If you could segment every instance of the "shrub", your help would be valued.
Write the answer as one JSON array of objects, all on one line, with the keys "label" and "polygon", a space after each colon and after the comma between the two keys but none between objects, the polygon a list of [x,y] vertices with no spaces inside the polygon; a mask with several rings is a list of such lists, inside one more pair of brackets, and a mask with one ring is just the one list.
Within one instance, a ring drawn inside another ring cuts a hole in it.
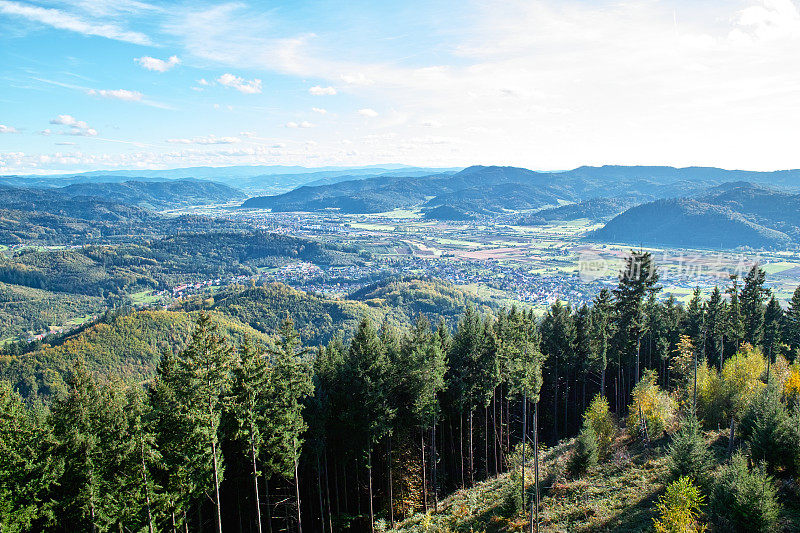
[{"label": "shrub", "polygon": [[721,530],[728,529],[739,532],[762,531],[773,531],[776,527],[780,510],[777,498],[777,492],[772,479],[767,473],[763,464],[756,466],[752,471],[748,469],[746,457],[738,452],[723,470],[717,482],[713,493],[712,506],[715,522]]},{"label": "shrub", "polygon": [[607,399],[598,393],[593,399],[584,415],[584,424],[590,425],[596,436],[598,445],[598,459],[604,459],[608,454],[616,432],[616,426],[612,417]]},{"label": "shrub", "polygon": [[582,474],[598,464],[598,451],[599,449],[597,436],[591,424],[585,423],[584,424],[576,442],[574,451],[570,459],[569,470],[571,474],[577,476]]},{"label": "shrub", "polygon": [[704,363],[698,365],[697,386],[698,384],[696,415],[706,428],[715,428],[719,426],[725,426],[729,424],[729,419],[726,419],[726,407],[728,403],[725,397],[724,390],[724,384],[718,372]]},{"label": "shrub", "polygon": [[707,477],[712,464],[712,454],[700,431],[698,419],[693,415],[689,415],[683,422],[679,430],[675,435],[669,449],[669,467],[672,480],[685,477],[702,486],[707,480]]},{"label": "shrub", "polygon": [[654,519],[654,526],[657,533],[680,533],[701,532],[706,530],[706,526],[700,522],[700,509],[704,499],[698,488],[686,477],[681,477],[669,485],[665,493],[659,500],[657,507],[660,515],[658,519]]},{"label": "shrub", "polygon": [[796,363],[790,367],[789,373],[783,385],[783,395],[788,405],[793,407],[800,405],[800,364]]},{"label": "shrub", "polygon": [[752,400],[763,387],[761,376],[765,368],[766,361],[759,349],[753,347],[748,344],[744,344],[741,349],[724,363],[720,378],[723,383],[722,392],[724,399],[725,419],[728,420],[732,417],[739,419]]},{"label": "shrub", "polygon": [[786,407],[781,401],[781,392],[776,383],[772,382],[755,397],[746,410],[741,422],[740,429],[742,436],[750,445],[750,450],[752,458],[757,461],[764,461],[769,472],[773,474],[779,470],[784,469],[790,473],[794,470],[796,457],[800,446],[791,417]]},{"label": "shrub", "polygon": [[656,382],[657,376],[655,370],[649,369],[644,372],[642,377],[632,392],[633,401],[629,407],[629,414],[626,420],[626,425],[631,433],[639,432],[641,427],[641,416],[645,419],[649,436],[654,439],[660,437],[674,416],[675,402],[667,393],[659,388]]}]

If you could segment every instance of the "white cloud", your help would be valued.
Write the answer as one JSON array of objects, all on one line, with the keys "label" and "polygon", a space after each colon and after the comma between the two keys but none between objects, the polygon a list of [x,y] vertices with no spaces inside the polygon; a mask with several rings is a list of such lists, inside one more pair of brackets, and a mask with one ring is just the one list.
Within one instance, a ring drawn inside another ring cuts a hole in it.
[{"label": "white cloud", "polygon": [[189,144],[208,145],[229,144],[233,144],[241,142],[241,139],[234,137],[217,137],[213,134],[208,136],[190,138],[179,138],[167,139],[166,142],[174,144]]},{"label": "white cloud", "polygon": [[[66,126],[70,128],[69,130],[63,130],[57,133],[61,135],[67,135],[97,137],[98,133],[95,129],[90,127],[85,121],[80,121],[69,115],[60,115],[49,121],[49,124]],[[54,133],[49,128],[42,131],[41,134],[48,135]]]},{"label": "white cloud", "polygon": [[165,72],[171,69],[181,63],[180,59],[174,55],[165,60],[163,60],[149,56],[145,56],[133,59],[144,68],[151,71],[161,72]]},{"label": "white cloud", "polygon": [[19,131],[15,128],[11,126],[8,126],[0,124],[0,133],[19,133]]},{"label": "white cloud", "polygon": [[62,141],[64,142],[58,142],[54,143],[55,145],[64,146],[76,146],[76,143],[67,141]]},{"label": "white cloud", "polygon": [[98,36],[140,45],[152,45],[151,39],[140,32],[128,31],[115,24],[101,22],[94,20],[86,20],[61,10],[44,8],[7,0],[0,0],[0,13],[20,17],[49,26],[90,36]]},{"label": "white cloud", "polygon": [[217,82],[223,85],[237,90],[245,94],[257,94],[262,92],[262,82],[260,79],[246,80],[229,73],[225,73],[217,79]]},{"label": "white cloud", "polygon": [[316,113],[324,115],[328,113],[328,112],[326,109],[322,108],[312,107],[312,111]]},{"label": "white cloud", "polygon": [[125,101],[141,101],[143,97],[142,93],[136,91],[132,91],[124,89],[110,90],[100,90],[90,89],[88,92],[89,95],[94,96]]},{"label": "white cloud", "polygon": [[207,86],[211,84],[204,78],[200,78],[202,79],[197,80],[198,85]]},{"label": "white cloud", "polygon": [[380,114],[378,112],[370,108],[359,109],[358,114],[365,117],[376,117]]},{"label": "white cloud", "polygon": [[249,138],[257,136],[255,132],[247,131],[243,131],[239,133],[240,136]]},{"label": "white cloud", "polygon": [[308,92],[313,95],[319,96],[328,95],[336,95],[337,93],[335,88],[331,86],[324,87],[317,85],[309,88]]},{"label": "white cloud", "polygon": [[376,82],[369,78],[363,73],[359,72],[360,73],[342,75],[341,78],[346,84],[354,86],[367,86],[372,85]]},{"label": "white cloud", "polygon": [[298,122],[290,121],[285,124],[286,129],[287,128],[293,129],[300,128],[311,128],[315,125],[307,121]]}]

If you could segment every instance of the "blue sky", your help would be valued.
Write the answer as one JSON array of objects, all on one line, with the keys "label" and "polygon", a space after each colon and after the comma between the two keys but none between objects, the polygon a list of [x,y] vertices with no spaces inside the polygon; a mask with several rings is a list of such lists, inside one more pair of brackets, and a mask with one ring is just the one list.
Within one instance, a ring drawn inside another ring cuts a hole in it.
[{"label": "blue sky", "polygon": [[771,169],[800,167],[800,154],[795,148],[800,119],[800,10],[793,0],[594,1],[590,0],[347,2],[155,2],[132,0],[0,1],[0,174],[131,168],[168,168],[199,165],[296,164],[307,166],[394,163],[429,165],[509,164],[539,169],[561,169],[589,163],[711,165],[733,168]]}]

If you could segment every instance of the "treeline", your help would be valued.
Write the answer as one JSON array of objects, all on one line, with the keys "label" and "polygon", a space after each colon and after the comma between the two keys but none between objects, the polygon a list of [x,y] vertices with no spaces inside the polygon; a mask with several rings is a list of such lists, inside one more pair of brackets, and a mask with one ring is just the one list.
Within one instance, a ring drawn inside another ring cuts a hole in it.
[{"label": "treeline", "polygon": [[[202,315],[186,348],[163,354],[154,381],[129,388],[76,367],[66,389],[50,407],[29,408],[7,384],[3,389],[0,437],[0,520],[4,531],[157,530],[362,531],[388,526],[415,511],[437,510],[442,495],[520,464],[515,449],[520,444],[535,444],[540,430],[552,443],[580,432],[585,466],[597,460],[597,446],[607,446],[606,423],[586,429],[591,412],[624,419],[630,432],[648,440],[660,438],[669,425],[674,401],[709,425],[729,424],[748,439],[764,428],[745,415],[765,383],[791,376],[800,314],[800,288],[785,314],[765,288],[763,271],[755,266],[741,283],[733,278],[727,299],[717,290],[704,302],[699,291],[685,308],[671,299],[657,300],[658,274],[649,253],[633,253],[626,262],[617,289],[600,291],[593,305],[574,309],[557,301],[541,319],[515,308],[484,315],[468,306],[453,331],[443,321],[434,326],[422,316],[407,330],[362,320],[348,343],[339,336],[315,350],[304,349],[290,319],[285,322],[275,345],[268,348],[246,341],[234,346]],[[791,400],[780,395],[770,408],[787,428]],[[790,446],[781,452],[767,451],[752,457],[795,457]],[[779,473],[794,473],[794,464],[775,463],[770,468]]]}]

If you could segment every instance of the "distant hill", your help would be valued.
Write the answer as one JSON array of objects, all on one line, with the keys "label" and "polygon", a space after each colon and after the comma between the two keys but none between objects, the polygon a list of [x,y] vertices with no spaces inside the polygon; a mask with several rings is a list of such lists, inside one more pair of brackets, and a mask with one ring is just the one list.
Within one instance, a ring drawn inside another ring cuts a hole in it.
[{"label": "distant hill", "polygon": [[429,220],[454,221],[465,221],[474,220],[475,217],[465,212],[450,206],[445,205],[426,210],[423,216],[424,219]]},{"label": "distant hill", "polygon": [[378,176],[418,176],[446,172],[453,173],[461,168],[431,168],[392,164],[351,167],[338,167],[332,166],[311,168],[298,166],[275,165],[261,166],[195,167],[158,170],[148,170],[136,169],[130,170],[100,171],[42,176],[36,175],[21,176],[17,175],[0,176],[0,184],[21,187],[61,187],[72,184],[125,182],[133,180],[138,181],[171,181],[183,179],[211,180],[244,190],[252,194],[279,194],[303,185],[311,184],[315,185],[346,180],[361,179]]},{"label": "distant hill", "polygon": [[0,185],[0,244],[12,245],[21,243],[64,244],[83,244],[111,238],[139,238],[200,229],[209,230],[238,227],[237,223],[194,216],[166,217],[159,211],[180,207],[230,202],[243,199],[246,195],[238,190],[215,182],[192,180],[177,180],[169,182],[161,181],[156,182],[128,181],[120,183],[84,183],[55,188],[25,188]]},{"label": "distant hill", "polygon": [[797,208],[800,203],[800,194],[782,192],[747,183],[723,184],[695,198],[663,199],[633,207],[609,221],[604,227],[592,233],[588,238],[597,241],[651,244],[687,247],[724,248],[738,247],[765,248],[781,247],[800,242],[800,215]]},{"label": "distant hill", "polygon": [[800,171],[761,172],[733,171],[714,168],[632,167],[615,166],[581,167],[565,172],[538,172],[516,167],[488,166],[471,166],[459,172],[408,177],[384,176],[313,186],[304,186],[280,195],[255,197],[246,201],[241,207],[268,209],[275,211],[318,211],[332,208],[344,213],[373,213],[418,206],[437,207],[446,206],[475,213],[500,213],[506,210],[526,210],[558,205],[565,202],[576,203],[595,198],[634,197],[642,202],[697,193],[725,182],[744,181],[783,187],[796,187],[800,182]]},{"label": "distant hill", "polygon": [[600,220],[608,220],[629,208],[642,202],[636,197],[615,197],[613,198],[595,198],[576,203],[545,209],[521,217],[515,222],[520,225],[538,225],[553,221],[564,221],[581,219]]}]

